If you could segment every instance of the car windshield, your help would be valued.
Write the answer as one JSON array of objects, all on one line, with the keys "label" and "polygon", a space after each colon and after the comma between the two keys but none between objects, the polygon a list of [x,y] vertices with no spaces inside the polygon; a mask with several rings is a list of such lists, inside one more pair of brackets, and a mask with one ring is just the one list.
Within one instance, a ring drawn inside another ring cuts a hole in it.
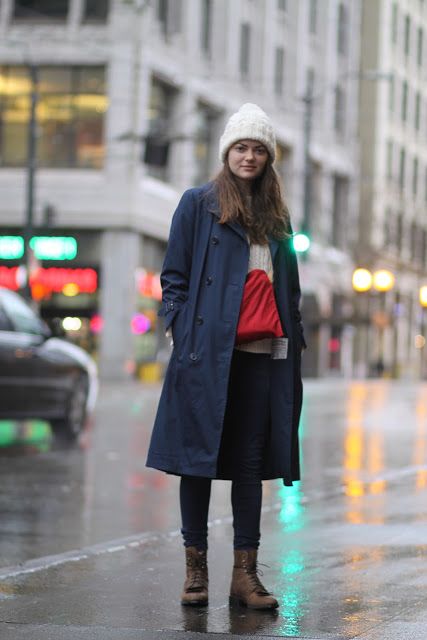
[{"label": "car windshield", "polygon": [[2,305],[15,331],[20,332],[41,335],[45,333],[43,323],[29,306],[16,294],[7,290],[1,290],[1,299]]}]

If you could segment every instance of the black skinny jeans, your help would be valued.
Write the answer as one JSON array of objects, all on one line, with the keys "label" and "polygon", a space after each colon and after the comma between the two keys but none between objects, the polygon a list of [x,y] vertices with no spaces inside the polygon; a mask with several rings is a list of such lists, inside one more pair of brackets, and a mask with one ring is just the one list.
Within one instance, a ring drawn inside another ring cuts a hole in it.
[{"label": "black skinny jeans", "polygon": [[[256,354],[235,350],[232,359],[226,409],[221,444],[218,459],[218,477],[232,479],[231,496],[235,549],[258,549],[260,538],[260,521],[262,501],[262,465],[270,418],[270,372],[271,360],[269,354]],[[211,487],[211,478],[182,476],[180,487],[180,498],[182,521],[182,532],[185,546],[194,546],[200,549],[207,549],[207,526]]]}]

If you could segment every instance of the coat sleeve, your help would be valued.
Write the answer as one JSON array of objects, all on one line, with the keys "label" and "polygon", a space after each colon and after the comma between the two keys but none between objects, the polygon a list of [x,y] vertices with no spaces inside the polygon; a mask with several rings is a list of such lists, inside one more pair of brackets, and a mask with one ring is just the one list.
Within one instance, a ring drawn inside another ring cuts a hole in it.
[{"label": "coat sleeve", "polygon": [[295,321],[300,331],[301,339],[303,348],[306,349],[307,345],[305,340],[300,308],[301,292],[299,278],[298,265],[296,256],[291,239],[288,246],[290,259],[291,271],[291,290],[292,312]]},{"label": "coat sleeve", "polygon": [[172,326],[174,318],[188,298],[188,292],[192,259],[192,253],[194,220],[196,207],[192,190],[188,190],[183,195],[173,216],[167,248],[161,275],[162,297],[162,307],[157,315],[165,317],[165,327],[166,331]]}]

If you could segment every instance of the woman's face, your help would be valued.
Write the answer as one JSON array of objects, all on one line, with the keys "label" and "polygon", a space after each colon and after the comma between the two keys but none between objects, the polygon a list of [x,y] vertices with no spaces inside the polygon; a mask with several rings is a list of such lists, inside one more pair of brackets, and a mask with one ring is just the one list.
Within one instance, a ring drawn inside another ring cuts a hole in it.
[{"label": "woman's face", "polygon": [[231,172],[237,177],[243,180],[252,180],[260,176],[263,172],[268,160],[269,155],[265,146],[259,142],[254,140],[247,139],[239,141],[230,147],[227,158]]}]

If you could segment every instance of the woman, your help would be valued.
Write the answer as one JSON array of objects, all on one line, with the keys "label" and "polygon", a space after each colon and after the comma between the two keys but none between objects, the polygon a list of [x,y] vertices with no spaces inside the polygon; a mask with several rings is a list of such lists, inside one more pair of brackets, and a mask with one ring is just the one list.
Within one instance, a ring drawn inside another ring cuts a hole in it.
[{"label": "woman", "polygon": [[[172,330],[174,347],[166,375],[153,431],[147,462],[148,466],[181,476],[180,499],[187,572],[181,599],[183,605],[204,605],[208,604],[207,525],[211,479],[231,479],[234,538],[234,563],[229,600],[255,609],[275,609],[278,602],[262,585],[257,574],[257,554],[260,538],[260,521],[263,479],[282,478],[286,486],[299,479],[298,428],[302,397],[300,354],[305,345],[299,310],[300,290],[296,258],[291,246],[291,226],[273,164],[275,157],[275,136],[269,117],[255,104],[245,104],[229,119],[219,145],[223,169],[212,183],[185,192],[174,215],[162,273],[163,307],[160,312],[166,319],[166,330]],[[257,317],[261,324],[270,313],[275,314],[275,329],[260,327],[255,339],[245,337],[244,305],[248,299],[250,321]],[[250,300],[249,283],[252,276],[260,278]],[[271,298],[260,299],[261,289],[268,297],[270,289]],[[267,314],[256,313],[263,304]]]}]

